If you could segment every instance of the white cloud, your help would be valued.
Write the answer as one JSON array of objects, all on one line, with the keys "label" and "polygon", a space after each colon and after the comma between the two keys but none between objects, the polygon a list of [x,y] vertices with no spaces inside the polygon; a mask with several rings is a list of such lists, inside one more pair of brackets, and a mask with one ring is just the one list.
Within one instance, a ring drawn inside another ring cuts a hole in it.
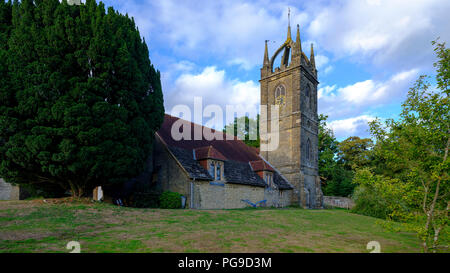
[{"label": "white cloud", "polygon": [[352,61],[374,64],[389,69],[405,69],[409,67],[430,66],[434,59],[432,47],[430,42],[440,36],[443,41],[450,41],[450,25],[447,21],[447,16],[450,12],[450,1],[444,0],[371,0],[367,1],[355,0],[328,2],[326,6],[317,7],[316,3],[308,5],[308,10],[314,18],[308,28],[306,33],[327,51],[332,53],[339,58],[352,57]]},{"label": "white cloud", "polygon": [[316,67],[318,70],[325,66],[329,62],[329,58],[328,57],[324,55],[319,54],[315,56],[315,59]]},{"label": "white cloud", "polygon": [[337,120],[332,121],[328,123],[328,127],[332,129],[337,139],[344,137],[355,135],[364,137],[368,135],[368,128],[369,130],[368,123],[376,118],[368,115],[361,115],[359,116],[345,119]]},{"label": "white cloud", "polygon": [[320,99],[325,97],[330,98],[335,96],[336,95],[332,92],[336,89],[336,85],[332,85],[334,86],[327,86],[319,88],[318,93],[318,97],[319,101]]},{"label": "white cloud", "polygon": [[201,73],[197,74],[186,73],[181,75],[175,82],[174,86],[166,93],[166,111],[170,112],[173,106],[180,104],[189,106],[193,115],[193,101],[194,97],[201,97],[203,101],[203,107],[214,104],[221,106],[225,116],[226,105],[231,105],[240,109],[249,111],[251,110],[258,111],[260,94],[259,84],[252,81],[247,81],[243,82],[238,80],[233,80],[227,79],[226,74],[224,70],[219,70],[215,67],[206,67]]},{"label": "white cloud", "polygon": [[401,99],[405,95],[405,91],[410,84],[411,84],[418,74],[418,69],[412,69],[407,71],[403,71],[394,75],[386,81],[378,81],[371,79],[363,81],[357,82],[353,84],[338,88],[337,85],[320,87],[318,91],[319,107],[319,112],[327,114],[333,113],[333,117],[337,118],[359,113],[368,107],[374,108],[386,103],[391,102],[395,99]]},{"label": "white cloud", "polygon": [[[192,104],[193,96],[201,96],[206,104],[240,104],[244,107],[255,107],[259,102],[258,67],[262,64],[264,40],[270,39],[269,54],[273,54],[286,38],[287,6],[291,6],[291,19],[292,33],[295,39],[295,26],[299,23],[302,36],[302,48],[309,58],[310,43],[314,43],[315,57],[321,80],[329,84],[319,88],[319,111],[339,121],[368,115],[369,111],[391,103],[399,103],[419,71],[428,73],[435,58],[430,42],[439,36],[445,43],[450,41],[450,25],[447,18],[450,13],[450,0],[342,0],[330,1],[254,0],[230,1],[226,0],[200,1],[106,0],[107,4],[112,4],[122,12],[134,17],[141,32],[147,39],[152,60],[161,71],[167,112],[175,103]],[[342,73],[342,68],[352,62],[360,63],[366,72],[373,75],[362,80],[358,79],[347,85],[329,81],[325,76],[332,73],[347,83],[353,75]],[[216,69],[220,66],[227,70]]]},{"label": "white cloud", "polygon": [[252,64],[247,60],[243,58],[235,58],[227,62],[228,65],[235,65],[239,67],[240,69],[247,70],[247,71],[252,69],[255,66]]},{"label": "white cloud", "polygon": [[277,41],[269,44],[269,50],[272,54],[277,47],[281,45],[286,38],[287,18],[287,6],[291,7],[291,18],[292,32],[295,40],[295,25],[305,26],[309,20],[308,14],[283,1],[277,2],[270,2],[266,0],[252,1],[228,1],[224,0],[210,1],[177,1],[173,0],[155,1],[151,0],[135,1],[117,1],[106,0],[124,12],[128,12],[134,17],[143,35],[150,38],[150,41],[171,49],[173,54],[182,58],[189,58],[197,63],[212,56],[226,64],[239,65],[241,69],[249,70],[262,64],[265,40]]}]

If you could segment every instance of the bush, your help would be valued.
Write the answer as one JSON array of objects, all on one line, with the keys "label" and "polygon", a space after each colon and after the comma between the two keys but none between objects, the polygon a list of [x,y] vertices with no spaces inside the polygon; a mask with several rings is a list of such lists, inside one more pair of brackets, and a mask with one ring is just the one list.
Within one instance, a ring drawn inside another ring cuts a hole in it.
[{"label": "bush", "polygon": [[176,209],[181,208],[182,204],[181,203],[181,194],[174,192],[168,191],[166,191],[162,193],[159,200],[160,200],[160,208],[167,209]]},{"label": "bush", "polygon": [[159,201],[160,195],[155,193],[135,192],[132,196],[132,200],[131,205],[132,207],[141,208],[158,208],[159,206]]},{"label": "bush", "polygon": [[388,209],[386,200],[379,194],[378,194],[374,188],[366,185],[361,185],[356,187],[354,192],[353,197],[355,204],[351,211],[352,212],[363,215],[370,216],[383,219],[387,219],[391,211]]}]

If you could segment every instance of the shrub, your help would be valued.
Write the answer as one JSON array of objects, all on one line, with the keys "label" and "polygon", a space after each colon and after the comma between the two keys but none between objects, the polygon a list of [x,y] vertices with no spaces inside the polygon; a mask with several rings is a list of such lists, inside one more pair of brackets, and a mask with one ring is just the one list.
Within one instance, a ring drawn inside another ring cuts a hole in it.
[{"label": "shrub", "polygon": [[363,215],[370,216],[383,219],[387,219],[391,212],[388,208],[386,202],[379,193],[378,194],[374,188],[366,185],[360,185],[355,188],[353,196],[355,202],[355,206],[352,208],[351,212]]},{"label": "shrub", "polygon": [[174,192],[168,191],[166,191],[162,193],[159,200],[160,200],[160,208],[167,209],[176,209],[181,208],[182,204],[181,203],[181,194]]},{"label": "shrub", "polygon": [[141,208],[158,208],[159,206],[159,201],[160,195],[155,193],[135,192],[132,196],[132,200],[131,205],[132,207]]}]

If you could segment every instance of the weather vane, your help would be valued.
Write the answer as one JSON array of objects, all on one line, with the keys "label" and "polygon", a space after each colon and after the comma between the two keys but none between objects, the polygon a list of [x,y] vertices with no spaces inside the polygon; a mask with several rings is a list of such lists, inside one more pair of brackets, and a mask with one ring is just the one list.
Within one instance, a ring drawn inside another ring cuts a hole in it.
[{"label": "weather vane", "polygon": [[290,27],[290,7],[288,7],[288,24]]}]

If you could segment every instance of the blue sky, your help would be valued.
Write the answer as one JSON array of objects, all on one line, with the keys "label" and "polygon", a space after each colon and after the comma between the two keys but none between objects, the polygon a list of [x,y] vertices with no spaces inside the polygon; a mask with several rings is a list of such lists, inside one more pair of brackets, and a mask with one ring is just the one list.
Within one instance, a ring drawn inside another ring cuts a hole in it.
[{"label": "blue sky", "polygon": [[106,0],[105,4],[133,17],[149,46],[151,62],[161,71],[166,112],[170,112],[175,104],[192,105],[194,95],[202,97],[204,104],[216,104],[222,106],[233,104],[247,108],[259,106],[259,78],[264,52],[264,40],[269,40],[269,54],[273,54],[286,38],[288,6],[291,10],[291,24],[295,36],[295,26],[299,23],[303,50],[309,56],[310,44],[314,43],[319,80],[319,112],[329,115],[329,125],[340,140],[353,135],[368,137],[367,122],[376,118],[396,118],[401,110],[401,104],[414,81],[422,74],[434,75],[432,63],[436,61],[431,42],[439,36],[445,42],[450,41],[450,25],[447,18],[450,13],[450,0],[370,0],[292,1],[259,0],[247,1],[219,0],[210,1],[154,0]]}]

